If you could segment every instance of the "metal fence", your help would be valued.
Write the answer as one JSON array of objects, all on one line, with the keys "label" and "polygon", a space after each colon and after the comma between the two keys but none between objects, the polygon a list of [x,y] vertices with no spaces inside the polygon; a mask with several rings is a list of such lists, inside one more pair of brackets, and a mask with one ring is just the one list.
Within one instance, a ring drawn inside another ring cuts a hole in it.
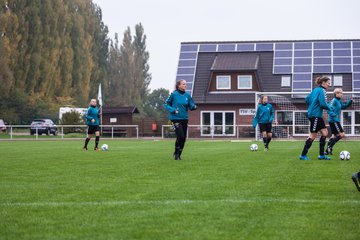
[{"label": "metal fence", "polygon": [[[0,140],[3,139],[7,140],[20,139],[38,140],[41,139],[70,139],[85,138],[87,134],[87,125],[57,125],[56,129],[52,129],[48,131],[43,128],[32,127],[31,125],[6,125],[6,131],[0,133]],[[100,131],[103,138],[115,139],[126,138],[132,138],[139,139],[139,125],[100,125]]]}]

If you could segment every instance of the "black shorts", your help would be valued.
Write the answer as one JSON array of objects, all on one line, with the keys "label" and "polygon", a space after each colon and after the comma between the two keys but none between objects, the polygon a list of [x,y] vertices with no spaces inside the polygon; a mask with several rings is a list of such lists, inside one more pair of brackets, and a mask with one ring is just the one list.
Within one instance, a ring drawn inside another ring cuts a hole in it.
[{"label": "black shorts", "polygon": [[264,132],[271,133],[272,131],[272,123],[259,123],[260,132]]},{"label": "black shorts", "polygon": [[342,127],[340,123],[338,122],[329,122],[330,127],[331,129],[331,133],[335,135],[339,135],[337,134],[342,133],[344,132]]},{"label": "black shorts", "polygon": [[320,130],[322,129],[326,129],[326,126],[324,121],[323,118],[317,117],[311,117],[313,118],[309,118],[310,122],[310,132],[312,133],[316,133]]},{"label": "black shorts", "polygon": [[99,125],[88,125],[87,133],[89,134],[93,134],[98,131],[100,131],[100,129]]}]

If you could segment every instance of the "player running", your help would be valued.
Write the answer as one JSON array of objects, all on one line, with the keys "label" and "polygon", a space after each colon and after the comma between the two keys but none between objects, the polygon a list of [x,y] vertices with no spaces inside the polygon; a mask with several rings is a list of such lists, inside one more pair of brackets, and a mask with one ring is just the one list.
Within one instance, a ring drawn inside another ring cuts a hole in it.
[{"label": "player running", "polygon": [[329,107],[333,107],[333,110],[331,111],[328,110],[328,120],[331,130],[332,135],[328,142],[328,145],[325,153],[328,155],[328,154],[332,155],[332,151],[335,144],[341,139],[345,137],[345,134],[342,127],[340,123],[340,116],[341,110],[346,109],[351,106],[352,102],[354,102],[350,99],[345,103],[341,101],[341,99],[343,95],[343,90],[340,88],[336,88],[334,91],[334,98],[330,101],[328,105]]},{"label": "player running", "polygon": [[269,144],[272,138],[272,123],[274,119],[274,110],[272,106],[268,101],[268,96],[264,95],[262,95],[260,99],[258,107],[255,115],[253,121],[253,127],[256,128],[256,125],[259,124],[260,131],[262,134],[264,146],[264,151],[268,151],[269,149]]},{"label": "player running", "polygon": [[181,155],[184,148],[185,143],[187,135],[188,121],[188,109],[192,110],[196,110],[197,106],[195,105],[193,100],[189,93],[186,92],[186,80],[178,80],[176,83],[176,89],[168,98],[164,104],[165,109],[170,112],[169,117],[175,130],[177,138],[175,143],[174,160],[181,160]]},{"label": "player running", "polygon": [[317,132],[321,131],[321,136],[319,142],[319,153],[318,160],[330,160],[330,158],[324,154],[324,148],[326,144],[326,139],[328,132],[325,123],[323,119],[323,109],[332,110],[332,107],[329,107],[326,102],[327,98],[326,93],[326,89],[328,89],[330,85],[330,79],[325,76],[322,77],[317,77],[314,82],[319,85],[306,97],[305,101],[308,106],[308,110],[307,114],[310,121],[310,134],[308,138],[305,143],[303,150],[300,157],[299,156],[300,160],[309,160],[307,154],[315,138],[316,138]]}]

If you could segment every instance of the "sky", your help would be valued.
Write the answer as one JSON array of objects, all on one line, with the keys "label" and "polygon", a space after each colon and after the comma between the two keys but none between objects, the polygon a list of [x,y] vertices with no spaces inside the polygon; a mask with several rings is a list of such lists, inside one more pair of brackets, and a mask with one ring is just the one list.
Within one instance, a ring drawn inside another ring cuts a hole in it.
[{"label": "sky", "polygon": [[176,74],[181,42],[202,41],[234,41],[269,40],[306,40],[329,39],[360,39],[360,0],[354,0],[213,0],[183,0],[179,1],[165,0],[92,0],[102,9],[103,21],[109,28],[109,37],[114,39],[115,33],[119,33],[119,41],[122,42],[124,32],[129,26],[133,36],[135,24],[142,23],[147,39],[147,49],[150,54],[149,62],[152,79],[149,87],[153,90],[159,88],[174,89]]}]

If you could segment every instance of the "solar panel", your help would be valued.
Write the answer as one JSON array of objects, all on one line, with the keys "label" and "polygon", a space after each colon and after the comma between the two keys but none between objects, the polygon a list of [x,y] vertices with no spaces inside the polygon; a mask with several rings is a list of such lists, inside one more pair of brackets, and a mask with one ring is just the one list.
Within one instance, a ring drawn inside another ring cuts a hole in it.
[{"label": "solar panel", "polygon": [[256,51],[273,51],[274,47],[272,46],[275,44],[271,43],[257,43],[256,46]]},{"label": "solar panel", "polygon": [[202,52],[216,52],[217,48],[217,45],[215,44],[201,44],[200,47],[199,51]]},{"label": "solar panel", "polygon": [[254,48],[255,44],[253,43],[249,43],[251,44],[237,44],[237,51],[254,51]]},{"label": "solar panel", "polygon": [[192,45],[183,45],[181,46],[181,50],[179,51],[184,52],[188,52],[186,51],[194,52],[198,51],[198,45],[196,44]]},{"label": "solar panel", "polygon": [[234,52],[236,49],[236,45],[234,44],[220,44],[218,47],[218,51],[229,51]]},{"label": "solar panel", "polygon": [[228,43],[182,43],[181,46],[176,79],[185,79],[189,84],[189,91],[191,92],[195,77],[198,52],[274,52],[273,67],[273,74],[288,74],[292,75],[292,91],[298,91],[311,90],[313,82],[313,74],[333,74],[352,73],[353,79],[353,91],[360,90],[360,41],[327,41],[319,41],[271,42],[250,42]]}]

